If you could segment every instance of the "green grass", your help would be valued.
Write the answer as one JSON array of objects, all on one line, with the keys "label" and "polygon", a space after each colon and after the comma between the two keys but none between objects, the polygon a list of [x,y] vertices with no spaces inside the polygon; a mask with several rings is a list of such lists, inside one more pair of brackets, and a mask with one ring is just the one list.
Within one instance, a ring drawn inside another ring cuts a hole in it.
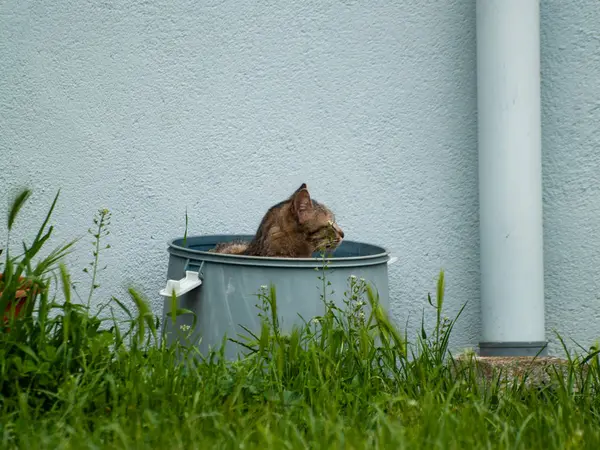
[{"label": "green grass", "polygon": [[[10,318],[10,332],[0,329],[0,448],[54,449],[145,448],[175,449],[206,448],[344,448],[348,449],[377,448],[463,448],[542,449],[598,448],[600,444],[600,399],[596,393],[600,384],[598,354],[593,350],[571,358],[566,378],[553,372],[545,386],[529,386],[519,380],[503,388],[498,379],[482,383],[471,364],[458,365],[448,350],[448,340],[457,319],[444,318],[444,278],[441,272],[434,296],[423,304],[436,310],[437,321],[430,331],[424,325],[418,336],[410,339],[392,325],[378,303],[377,294],[360,280],[350,279],[344,309],[327,302],[325,314],[287,333],[278,328],[276,287],[259,291],[257,312],[262,322],[261,332],[237,339],[247,347],[246,357],[226,363],[219,352],[200,356],[193,346],[166,346],[156,319],[142,294],[130,288],[129,292],[136,311],[129,310],[124,301],[113,298],[92,315],[86,301],[76,302],[68,270],[56,259],[40,271],[23,257],[2,262],[0,270],[21,268],[21,273],[36,280],[39,289],[29,295],[33,305],[22,318]],[[98,252],[91,267],[91,296],[100,278]],[[98,245],[101,219],[93,231],[95,253],[105,247]],[[11,282],[2,289],[16,291],[15,277]],[[59,298],[49,293],[59,291]]]}]

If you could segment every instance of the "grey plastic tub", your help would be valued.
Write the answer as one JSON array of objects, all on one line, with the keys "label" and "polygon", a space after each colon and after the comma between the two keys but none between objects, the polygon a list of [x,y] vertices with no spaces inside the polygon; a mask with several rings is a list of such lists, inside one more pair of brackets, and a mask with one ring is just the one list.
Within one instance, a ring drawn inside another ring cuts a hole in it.
[{"label": "grey plastic tub", "polygon": [[[193,310],[197,317],[195,332],[190,339],[195,340],[200,336],[199,351],[206,355],[210,347],[218,350],[225,337],[239,340],[238,333],[246,334],[241,325],[256,333],[260,331],[260,320],[256,306],[259,301],[257,295],[262,286],[268,286],[271,282],[276,286],[278,315],[282,330],[289,331],[293,324],[300,324],[324,313],[322,279],[323,260],[319,257],[311,258],[283,258],[255,257],[219,254],[207,252],[219,242],[226,242],[237,239],[249,240],[253,236],[241,235],[207,235],[187,238],[187,243],[184,248],[182,237],[168,242],[169,258],[167,280],[181,280],[186,277],[186,271],[198,272],[201,285],[177,297],[178,307]],[[392,259],[384,248],[362,242],[343,241],[333,255],[328,258],[326,280],[331,283],[328,292],[335,291],[326,298],[343,308],[343,294],[348,289],[349,278],[353,275],[370,283],[378,291],[380,303],[386,310],[389,302],[388,283],[388,264]],[[176,339],[180,339],[185,328],[192,325],[192,317],[188,315],[179,315],[174,326],[167,314],[171,309],[171,297],[164,296],[162,327],[169,343]],[[243,348],[232,342],[227,342],[225,356],[234,360]],[[163,295],[172,290],[163,290]]]}]

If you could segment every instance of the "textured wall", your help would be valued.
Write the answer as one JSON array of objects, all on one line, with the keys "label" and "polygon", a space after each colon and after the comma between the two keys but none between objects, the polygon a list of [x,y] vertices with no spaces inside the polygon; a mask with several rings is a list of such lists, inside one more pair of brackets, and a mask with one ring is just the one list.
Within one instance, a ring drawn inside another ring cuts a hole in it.
[{"label": "textured wall", "polygon": [[[448,313],[453,316],[465,301],[469,303],[454,335],[457,348],[476,344],[479,336],[479,286],[476,113],[475,4],[470,1],[424,1],[354,0],[320,1],[160,0],[117,2],[4,0],[0,7],[0,153],[0,183],[3,206],[16,186],[26,184],[36,189],[33,201],[18,226],[23,233],[31,229],[29,219],[39,221],[59,186],[63,191],[55,219],[60,238],[84,236],[70,262],[75,278],[85,281],[79,270],[91,259],[86,231],[97,208],[108,207],[113,213],[111,249],[106,255],[107,270],[101,274],[98,300],[124,294],[124,286],[131,282],[143,287],[159,313],[167,263],[166,240],[183,235],[185,208],[189,211],[191,234],[252,233],[264,211],[306,181],[315,197],[333,208],[349,239],[380,243],[401,259],[389,272],[393,315],[402,327],[408,319],[412,336],[419,323],[427,292],[434,290],[438,269],[446,269]],[[568,244],[575,239],[560,220],[578,220],[567,212],[565,193],[586,208],[580,191],[554,187],[554,205],[559,211],[548,232]],[[555,103],[554,114],[546,115],[546,125],[562,119],[564,128],[584,112],[565,121],[561,103],[580,105],[570,88],[582,94],[587,88],[572,81],[558,91],[565,99]],[[556,150],[565,150],[549,166],[568,173],[574,136],[566,130],[554,140]],[[588,302],[576,281],[571,285],[550,287],[550,300]],[[554,64],[556,83],[563,83],[573,66],[562,58]],[[594,173],[586,164],[588,154],[582,150],[574,176]],[[587,57],[580,66],[590,83],[597,72],[587,68]],[[583,244],[563,248],[565,252],[592,250]],[[595,183],[579,181],[577,187],[595,189]],[[579,255],[569,254],[571,264],[582,265]]]},{"label": "textured wall", "polygon": [[[600,12],[597,0],[579,1],[542,1],[542,66],[544,206],[545,252],[546,320],[548,337],[555,341],[553,329],[562,334],[571,348],[575,346],[571,339],[587,346],[600,337],[600,103],[600,38],[598,31]],[[552,351],[559,351],[558,344],[553,344]]]}]

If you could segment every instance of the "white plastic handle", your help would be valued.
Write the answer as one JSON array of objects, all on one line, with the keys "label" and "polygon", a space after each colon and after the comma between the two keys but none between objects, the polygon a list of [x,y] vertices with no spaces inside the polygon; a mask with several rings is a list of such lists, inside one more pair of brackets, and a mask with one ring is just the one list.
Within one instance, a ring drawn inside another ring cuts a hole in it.
[{"label": "white plastic handle", "polygon": [[202,284],[202,280],[199,277],[199,273],[194,271],[186,271],[186,276],[180,280],[173,280],[169,279],[165,288],[160,291],[160,295],[167,297],[171,297],[174,291],[176,297],[183,295],[198,287]]},{"label": "white plastic handle", "polygon": [[391,256],[390,259],[389,259],[387,264],[390,265],[395,263],[398,259],[399,258],[395,256]]}]

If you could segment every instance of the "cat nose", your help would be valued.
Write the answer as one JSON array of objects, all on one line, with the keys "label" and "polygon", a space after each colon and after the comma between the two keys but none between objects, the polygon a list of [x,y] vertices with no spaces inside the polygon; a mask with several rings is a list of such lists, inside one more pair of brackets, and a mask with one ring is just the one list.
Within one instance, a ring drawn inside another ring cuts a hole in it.
[{"label": "cat nose", "polygon": [[340,239],[343,239],[344,237],[344,233],[342,229],[335,223],[333,223],[333,227],[334,231],[338,234]]}]

